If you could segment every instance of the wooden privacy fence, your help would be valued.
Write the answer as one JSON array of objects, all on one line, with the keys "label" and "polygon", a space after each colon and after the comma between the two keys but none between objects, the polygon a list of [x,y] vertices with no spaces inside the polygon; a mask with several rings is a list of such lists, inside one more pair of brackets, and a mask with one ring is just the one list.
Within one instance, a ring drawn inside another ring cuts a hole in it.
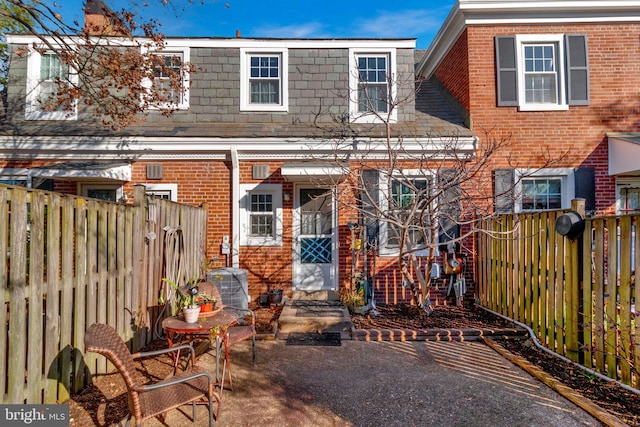
[{"label": "wooden privacy fence", "polygon": [[80,390],[85,384],[89,373],[108,373],[106,360],[84,352],[84,332],[93,322],[106,323],[114,326],[133,351],[152,340],[154,323],[159,313],[158,303],[164,268],[164,243],[165,227],[180,227],[184,238],[184,246],[180,255],[187,273],[194,277],[199,275],[206,242],[206,209],[181,205],[159,198],[146,196],[144,186],[135,186],[133,205],[114,203],[18,187],[0,186],[0,253],[6,255],[6,262],[0,263],[0,303],[5,307],[0,312],[0,324],[6,324],[6,333],[0,335],[0,389],[3,403],[53,403],[66,401],[72,392]]},{"label": "wooden privacy fence", "polygon": [[636,308],[636,301],[640,300],[640,287],[634,270],[640,262],[640,244],[637,233],[640,215],[586,218],[583,236],[573,241],[556,233],[556,218],[564,212],[541,212],[506,216],[483,223],[478,236],[478,258],[477,266],[478,296],[482,305],[531,327],[542,344],[554,351],[599,372],[636,388],[640,388],[640,316]]}]

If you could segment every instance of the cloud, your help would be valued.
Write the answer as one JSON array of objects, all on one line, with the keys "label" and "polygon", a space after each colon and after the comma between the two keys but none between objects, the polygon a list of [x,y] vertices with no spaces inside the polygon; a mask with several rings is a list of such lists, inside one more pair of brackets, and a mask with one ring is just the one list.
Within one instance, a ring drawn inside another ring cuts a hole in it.
[{"label": "cloud", "polygon": [[358,19],[353,22],[353,28],[352,33],[361,35],[361,37],[386,38],[414,38],[426,33],[433,34],[441,27],[448,9],[442,14],[437,10],[422,10],[386,11],[380,11],[377,16],[369,19]]},{"label": "cloud", "polygon": [[253,28],[252,33],[260,36],[258,37],[277,38],[320,38],[329,37],[324,25],[316,22],[309,22],[309,23],[281,26],[274,26],[272,25]]}]

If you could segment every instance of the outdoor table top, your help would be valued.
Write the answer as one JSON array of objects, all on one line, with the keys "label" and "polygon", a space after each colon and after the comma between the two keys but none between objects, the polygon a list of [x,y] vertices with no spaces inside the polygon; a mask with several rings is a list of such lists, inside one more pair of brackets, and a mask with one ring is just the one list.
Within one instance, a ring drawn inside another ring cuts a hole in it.
[{"label": "outdoor table top", "polygon": [[213,329],[217,327],[224,327],[231,326],[237,323],[238,319],[238,314],[232,311],[219,310],[212,315],[199,317],[197,322],[193,323],[188,323],[182,319],[177,317],[169,317],[164,319],[162,323],[162,328],[170,334],[180,333],[193,334],[211,334]]}]

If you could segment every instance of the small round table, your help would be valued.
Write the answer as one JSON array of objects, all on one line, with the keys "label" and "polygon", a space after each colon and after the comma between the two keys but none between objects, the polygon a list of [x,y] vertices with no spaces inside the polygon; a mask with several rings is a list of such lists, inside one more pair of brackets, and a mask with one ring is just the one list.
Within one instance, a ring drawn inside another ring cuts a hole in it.
[{"label": "small round table", "polygon": [[[218,380],[219,368],[220,338],[226,336],[225,332],[227,327],[235,325],[238,321],[239,315],[233,311],[227,311],[220,309],[217,312],[199,317],[197,322],[193,323],[186,323],[183,319],[176,317],[169,317],[164,319],[162,323],[162,328],[166,331],[169,348],[174,345],[174,335],[181,334],[191,337],[198,336],[208,336],[215,335],[216,342],[216,380]],[[176,366],[179,358],[179,352],[174,362]],[[195,363],[194,359],[191,364]]]}]

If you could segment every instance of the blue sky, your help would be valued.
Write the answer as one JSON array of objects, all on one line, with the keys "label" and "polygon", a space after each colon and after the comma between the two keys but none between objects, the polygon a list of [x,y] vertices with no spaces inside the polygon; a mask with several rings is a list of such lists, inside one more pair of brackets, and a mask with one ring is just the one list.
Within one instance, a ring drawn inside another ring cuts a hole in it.
[{"label": "blue sky", "polygon": [[[162,25],[162,31],[168,36],[208,36],[235,37],[236,30],[240,31],[242,37],[312,38],[417,38],[417,48],[427,48],[454,4],[455,0],[404,0],[396,1],[370,0],[366,1],[344,0],[196,0],[173,0],[169,6],[161,6],[161,0],[138,0],[138,5],[132,5],[132,0],[104,0],[108,5],[116,10],[123,7],[137,9],[143,17],[155,17]],[[57,0],[62,16],[71,20],[81,17],[82,0]]]}]

